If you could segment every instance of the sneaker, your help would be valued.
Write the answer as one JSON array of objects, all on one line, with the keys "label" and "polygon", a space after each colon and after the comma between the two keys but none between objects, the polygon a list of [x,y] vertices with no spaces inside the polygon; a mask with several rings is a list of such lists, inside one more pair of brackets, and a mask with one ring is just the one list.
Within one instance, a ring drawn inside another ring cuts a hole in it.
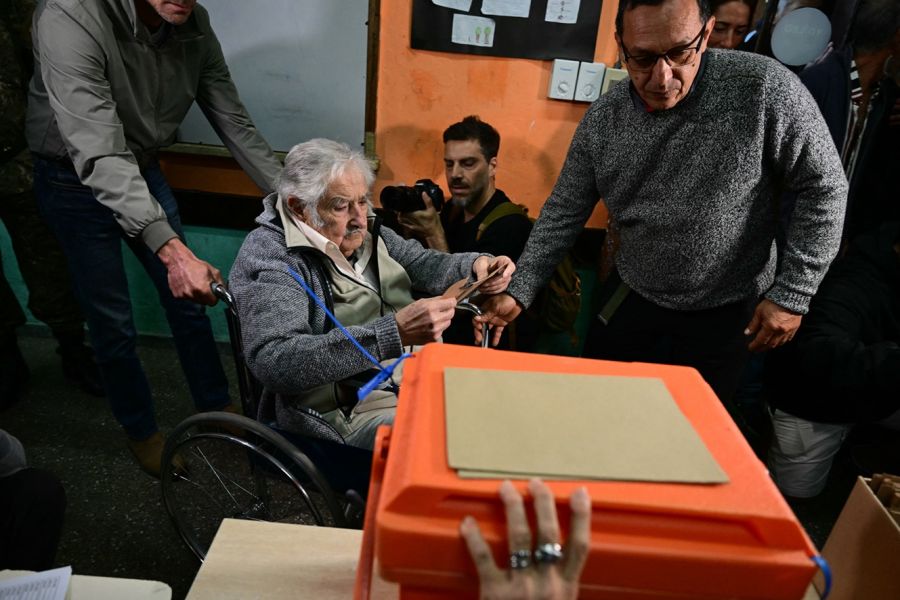
[{"label": "sneaker", "polygon": [[105,397],[105,393],[99,369],[94,359],[93,351],[90,347],[83,344],[76,345],[61,345],[56,349],[62,360],[62,369],[65,377],[79,384],[82,390],[91,395],[98,397]]},{"label": "sneaker", "polygon": [[[142,470],[156,478],[160,478],[162,467],[162,456],[165,443],[165,439],[161,433],[157,431],[148,438],[144,440],[138,441],[129,439],[128,444],[129,448]],[[186,470],[185,464],[180,456],[176,455],[172,461],[175,468],[175,475],[183,474]]]}]

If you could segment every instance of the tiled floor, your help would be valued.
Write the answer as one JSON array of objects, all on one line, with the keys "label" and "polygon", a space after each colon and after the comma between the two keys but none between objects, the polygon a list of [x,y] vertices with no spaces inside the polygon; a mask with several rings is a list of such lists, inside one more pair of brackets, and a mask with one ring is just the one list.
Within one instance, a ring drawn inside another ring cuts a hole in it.
[{"label": "tiled floor", "polygon": [[[64,484],[68,498],[66,523],[56,562],[61,565],[72,564],[75,573],[160,580],[172,586],[175,600],[184,597],[200,565],[179,539],[162,506],[159,482],[140,472],[126,450],[125,439],[104,400],[85,395],[62,377],[54,342],[41,328],[29,328],[20,333],[20,346],[32,373],[25,400],[0,415],[0,425],[23,441],[31,463],[55,472]],[[159,424],[165,432],[194,412],[170,339],[142,338],[139,351],[155,394]],[[856,473],[849,459],[839,459],[826,492],[814,501],[795,506],[795,510],[816,544],[822,545],[847,496]],[[234,382],[230,353],[225,345],[220,348],[226,371]]]}]

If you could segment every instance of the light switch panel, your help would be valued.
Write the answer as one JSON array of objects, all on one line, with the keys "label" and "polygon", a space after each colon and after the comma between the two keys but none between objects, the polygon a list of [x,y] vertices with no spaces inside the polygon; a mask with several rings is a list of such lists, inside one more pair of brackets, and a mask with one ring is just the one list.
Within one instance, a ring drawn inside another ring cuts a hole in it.
[{"label": "light switch panel", "polygon": [[574,100],[579,101],[592,102],[599,97],[606,67],[603,63],[597,63],[581,62],[580,65]]},{"label": "light switch panel", "polygon": [[572,100],[574,97],[579,67],[579,61],[560,59],[553,60],[553,66],[548,93],[549,98],[565,100]]}]

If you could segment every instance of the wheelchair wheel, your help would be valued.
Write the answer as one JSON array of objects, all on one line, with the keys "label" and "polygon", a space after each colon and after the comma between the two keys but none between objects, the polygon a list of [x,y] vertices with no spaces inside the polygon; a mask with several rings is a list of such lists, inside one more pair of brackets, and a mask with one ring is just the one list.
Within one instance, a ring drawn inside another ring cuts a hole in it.
[{"label": "wheelchair wheel", "polygon": [[168,438],[163,456],[161,481],[164,505],[179,534],[199,559],[203,560],[222,519],[231,518],[342,527],[346,526],[344,514],[329,485],[307,456],[278,433],[246,417],[224,412],[196,414],[182,422]]}]

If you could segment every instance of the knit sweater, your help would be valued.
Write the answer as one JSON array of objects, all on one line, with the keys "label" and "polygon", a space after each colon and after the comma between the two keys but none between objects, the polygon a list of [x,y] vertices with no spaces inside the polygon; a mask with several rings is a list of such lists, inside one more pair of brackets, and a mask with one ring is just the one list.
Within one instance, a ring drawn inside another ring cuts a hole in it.
[{"label": "knit sweater", "polygon": [[[229,286],[235,297],[242,330],[244,351],[249,368],[270,393],[292,395],[326,383],[340,381],[373,367],[357,348],[337,329],[326,326],[326,316],[286,270],[293,268],[321,299],[327,297],[324,283],[314,270],[313,260],[329,260],[324,254],[311,248],[287,248],[280,218],[274,207],[277,195],[271,194],[264,201],[264,212],[255,220],[259,226],[249,234],[242,245],[229,276]],[[383,226],[380,235],[390,256],[407,271],[414,289],[430,295],[439,295],[454,282],[470,276],[477,253],[448,254],[424,249],[418,242],[404,239]],[[367,351],[380,361],[399,357],[403,351],[394,313],[389,313],[367,324],[346,327]]]},{"label": "knit sweater", "polygon": [[[575,132],[562,172],[536,223],[508,291],[527,307],[584,226],[597,201],[602,198],[619,228],[620,244],[615,263],[623,281],[642,296],[663,307],[680,310],[709,309],[762,294],[784,308],[804,313],[839,245],[848,185],[837,153],[819,109],[797,77],[770,59],[743,52],[709,50],[694,90],[672,109],[650,112],[643,107],[629,84],[617,86],[590,107]],[[777,220],[776,198],[785,189],[798,195],[781,270],[776,277],[774,239]]]}]

